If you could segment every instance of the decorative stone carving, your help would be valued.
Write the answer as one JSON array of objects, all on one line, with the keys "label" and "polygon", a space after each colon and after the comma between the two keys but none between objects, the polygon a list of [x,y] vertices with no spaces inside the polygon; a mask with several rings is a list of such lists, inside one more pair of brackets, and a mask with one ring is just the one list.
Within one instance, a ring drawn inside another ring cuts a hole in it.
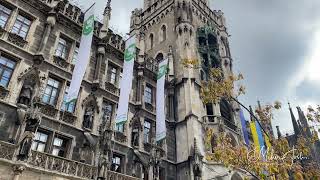
[{"label": "decorative stone carving", "polygon": [[24,82],[23,87],[22,85],[22,90],[21,90],[19,98],[18,103],[21,104],[28,106],[29,106],[32,100],[34,94],[34,90],[36,83],[34,80],[35,79],[26,79]]},{"label": "decorative stone carving", "polygon": [[114,85],[109,82],[106,82],[105,85],[105,89],[110,92],[115,93],[113,94],[119,95],[119,89]]},{"label": "decorative stone carving", "polygon": [[54,106],[46,104],[38,103],[38,105],[41,109],[41,113],[42,113],[47,116],[50,117],[55,118],[58,112],[58,111]]},{"label": "decorative stone carving", "polygon": [[12,160],[14,155],[14,151],[12,150],[16,147],[14,145],[9,143],[3,142],[1,140],[0,145],[0,158],[10,160]]},{"label": "decorative stone carving", "polygon": [[90,106],[86,107],[84,116],[83,121],[83,127],[89,129],[91,129],[93,124],[95,109],[93,106]]},{"label": "decorative stone carving", "polygon": [[197,143],[196,138],[194,138],[194,146],[193,163],[193,169],[194,179],[197,180],[201,180],[202,172],[202,161],[203,157],[199,151]]},{"label": "decorative stone carving", "polygon": [[65,112],[60,112],[60,120],[73,125],[76,121],[77,119],[77,117],[71,113],[67,111],[63,111]]},{"label": "decorative stone carving", "polygon": [[108,172],[108,171],[110,168],[111,163],[109,158],[108,155],[104,154],[101,156],[100,157],[99,166],[98,175],[98,179],[101,179],[102,180],[107,178]]},{"label": "decorative stone carving", "polygon": [[97,167],[93,166],[79,162],[74,161],[62,158],[47,154],[35,151],[33,151],[29,161],[29,164],[38,168],[44,169],[50,171],[55,171],[61,173],[62,173],[73,176],[81,177],[87,179],[94,179],[96,175],[97,171]]},{"label": "decorative stone carving", "polygon": [[1,26],[0,29],[0,39],[3,35],[3,34],[7,33],[6,32]]},{"label": "decorative stone carving", "polygon": [[69,65],[69,63],[64,59],[58,56],[53,56],[53,62],[60,67],[66,69],[68,69]]},{"label": "decorative stone carving", "polygon": [[25,127],[23,135],[20,141],[19,142],[20,149],[19,150],[18,159],[23,161],[27,159],[29,156],[31,149],[31,147],[35,133],[36,132],[41,120],[41,116],[39,112],[39,108],[30,108],[27,112],[26,120],[25,123]]},{"label": "decorative stone carving", "polygon": [[39,96],[39,90],[41,86],[41,82],[46,78],[44,77],[40,77],[40,72],[38,68],[38,65],[40,65],[42,61],[41,60],[41,56],[36,56],[34,60],[34,65],[31,67],[30,67],[23,72],[18,76],[18,81],[21,82],[22,80],[23,84],[22,89],[21,88],[20,94],[18,100],[18,104],[28,106],[35,102],[35,97]]},{"label": "decorative stone carving", "polygon": [[0,87],[0,99],[5,99],[9,92],[5,87],[1,86]]},{"label": "decorative stone carving", "polygon": [[152,104],[146,103],[145,104],[145,109],[149,111],[153,112],[154,108]]},{"label": "decorative stone carving", "polygon": [[17,125],[21,125],[25,118],[26,114],[26,110],[24,109],[27,107],[19,107],[17,110],[18,117],[17,124]]},{"label": "decorative stone carving", "polygon": [[126,135],[124,133],[117,131],[115,131],[115,137],[114,137],[116,141],[123,143],[126,143],[127,139]]},{"label": "decorative stone carving", "polygon": [[20,36],[16,34],[12,33],[9,32],[8,41],[22,48],[24,48],[28,42],[23,38]]},{"label": "decorative stone carving", "polygon": [[24,170],[26,170],[26,166],[24,165],[14,165],[12,166],[14,174],[17,175],[21,175]]},{"label": "decorative stone carving", "polygon": [[39,0],[21,0],[31,5],[31,7],[33,7],[38,10],[41,11],[46,12],[50,11],[51,8],[50,5],[52,1],[53,0],[40,0],[40,3]]}]

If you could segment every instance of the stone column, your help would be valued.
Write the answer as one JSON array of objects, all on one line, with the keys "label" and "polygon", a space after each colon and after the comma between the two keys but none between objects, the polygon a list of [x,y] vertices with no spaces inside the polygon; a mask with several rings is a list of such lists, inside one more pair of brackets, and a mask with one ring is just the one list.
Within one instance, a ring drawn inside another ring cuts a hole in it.
[{"label": "stone column", "polygon": [[51,12],[53,13],[49,13],[49,16],[47,18],[44,34],[43,34],[41,42],[39,47],[38,54],[43,54],[46,45],[49,37],[52,30],[52,28],[56,23],[56,17],[55,13]]},{"label": "stone column", "polygon": [[96,87],[100,87],[101,83],[99,79],[100,75],[101,67],[101,65],[106,53],[105,49],[105,45],[103,44],[99,44],[98,51],[97,63],[96,64],[94,78],[94,85],[95,83]]},{"label": "stone column", "polygon": [[23,172],[26,168],[26,166],[24,165],[13,165],[12,169],[13,168],[14,175],[12,179],[13,180],[19,180],[20,177]]}]

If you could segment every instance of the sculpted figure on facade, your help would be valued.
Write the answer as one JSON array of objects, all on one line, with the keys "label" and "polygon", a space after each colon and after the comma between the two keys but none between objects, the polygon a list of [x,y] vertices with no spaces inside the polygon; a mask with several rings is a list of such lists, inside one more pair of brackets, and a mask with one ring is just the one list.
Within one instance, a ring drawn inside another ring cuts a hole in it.
[{"label": "sculpted figure on facade", "polygon": [[88,106],[85,110],[84,118],[83,123],[83,127],[86,128],[91,129],[93,124],[94,114],[95,111],[94,106]]},{"label": "sculpted figure on facade", "polygon": [[34,94],[35,82],[31,79],[26,79],[22,87],[18,102],[19,104],[23,104],[24,105],[29,106],[32,100]]},{"label": "sculpted figure on facade", "polygon": [[18,156],[18,159],[23,161],[27,159],[29,156],[31,149],[32,143],[41,120],[41,118],[40,113],[38,108],[31,108],[27,113],[27,114],[25,122],[25,129],[20,142],[19,141],[20,148]]}]

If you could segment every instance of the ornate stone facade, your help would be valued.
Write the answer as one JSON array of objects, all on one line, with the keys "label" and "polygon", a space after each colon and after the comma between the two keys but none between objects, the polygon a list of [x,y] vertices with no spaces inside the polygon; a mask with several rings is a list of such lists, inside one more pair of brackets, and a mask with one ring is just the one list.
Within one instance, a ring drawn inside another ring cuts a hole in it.
[{"label": "ornate stone facade", "polygon": [[[207,0],[145,0],[144,9],[134,9],[131,20],[131,34],[137,35],[137,56],[134,68],[133,88],[130,98],[128,122],[116,127],[114,121],[119,95],[119,84],[122,75],[123,55],[125,44],[124,39],[108,29],[111,13],[110,0],[106,1],[103,23],[95,22],[95,28],[91,56],[78,98],[75,102],[65,104],[65,97],[70,84],[72,71],[76,62],[84,15],[80,8],[73,5],[66,0],[19,0],[13,1],[5,0],[0,2],[10,12],[4,26],[0,28],[0,55],[1,61],[0,68],[5,68],[8,72],[5,77],[0,73],[0,170],[14,172],[7,174],[0,174],[0,179],[23,179],[27,177],[35,179],[45,175],[50,179],[133,179],[163,180],[206,179],[217,175],[208,169],[215,168],[219,171],[229,172],[225,167],[202,160],[205,151],[202,137],[204,126],[209,126],[229,133],[238,144],[241,138],[238,126],[238,115],[229,104],[223,107],[221,112],[219,105],[212,105],[212,115],[202,104],[199,95],[201,76],[200,70],[189,70],[180,65],[183,59],[200,59],[205,63],[204,53],[213,50],[209,60],[213,63],[218,60],[225,73],[231,73],[232,59],[230,54],[224,18],[222,12],[209,10]],[[167,135],[165,140],[155,143],[156,109],[156,82],[157,64],[163,58],[169,58],[169,72],[166,78],[166,99]],[[26,26],[13,33],[11,28],[22,24]],[[204,34],[198,33],[206,26]],[[223,177],[231,178],[232,172]]]}]

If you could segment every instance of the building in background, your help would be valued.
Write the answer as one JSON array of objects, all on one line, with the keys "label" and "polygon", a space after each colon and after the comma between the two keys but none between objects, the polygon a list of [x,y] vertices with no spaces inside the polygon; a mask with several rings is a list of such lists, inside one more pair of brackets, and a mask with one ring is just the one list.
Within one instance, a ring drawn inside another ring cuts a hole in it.
[{"label": "building in background", "polygon": [[[223,179],[241,179],[241,172],[230,171],[221,164],[206,162],[203,157],[206,151],[212,151],[204,147],[204,124],[214,129],[216,134],[223,131],[231,138],[234,145],[243,143],[239,117],[238,106],[223,99],[217,104],[203,104],[200,98],[201,81],[208,79],[210,67],[220,67],[226,75],[231,75],[233,62],[231,56],[225,19],[221,11],[211,11],[206,0],[144,0],[144,9],[135,9],[132,13],[130,28],[130,35],[136,35],[138,52],[134,68],[133,86],[130,97],[128,120],[126,124],[114,127],[115,114],[119,97],[119,83],[122,76],[123,54],[125,43],[121,36],[115,34],[108,28],[111,15],[110,0],[106,1],[103,22],[95,22],[95,31],[92,45],[90,62],[85,75],[77,101],[67,105],[65,99],[71,79],[72,72],[77,59],[84,15],[81,9],[64,0],[1,0],[0,5],[0,158],[0,179],[119,179],[148,179],[173,180],[218,178]],[[165,140],[155,144],[156,83],[157,63],[167,57],[169,61],[169,71],[166,78],[166,119],[167,132]],[[201,69],[192,69],[182,66],[183,60],[200,59]],[[212,138],[212,147],[217,140]]]}]

